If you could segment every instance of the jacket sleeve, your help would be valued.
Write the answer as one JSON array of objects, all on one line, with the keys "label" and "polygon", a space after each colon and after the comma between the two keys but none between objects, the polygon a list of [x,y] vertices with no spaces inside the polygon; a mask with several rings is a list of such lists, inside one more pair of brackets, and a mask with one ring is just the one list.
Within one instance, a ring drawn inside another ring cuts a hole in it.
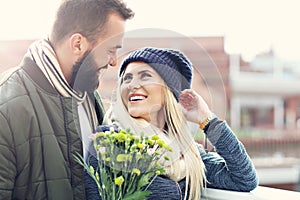
[{"label": "jacket sleeve", "polygon": [[15,156],[13,139],[11,130],[8,123],[6,119],[0,111],[0,164],[0,199],[12,199],[12,193],[14,186],[14,182],[16,174],[16,161]]},{"label": "jacket sleeve", "polygon": [[211,122],[206,132],[207,137],[215,148],[216,153],[212,152],[207,153],[199,147],[199,150],[203,161],[206,167],[207,186],[213,188],[224,189],[238,191],[248,192],[256,188],[258,184],[258,179],[256,171],[252,162],[245,149],[243,145],[234,134],[230,128],[225,121],[221,121],[215,117]]}]

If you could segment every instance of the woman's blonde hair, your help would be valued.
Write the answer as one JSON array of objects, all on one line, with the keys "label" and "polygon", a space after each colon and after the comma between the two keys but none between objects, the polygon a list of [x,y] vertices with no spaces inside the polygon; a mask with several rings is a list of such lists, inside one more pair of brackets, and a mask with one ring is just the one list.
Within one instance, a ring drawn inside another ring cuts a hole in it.
[{"label": "woman's blonde hair", "polygon": [[164,95],[164,111],[167,135],[153,125],[144,120],[131,117],[122,101],[120,88],[121,82],[121,78],[119,78],[117,90],[113,96],[111,107],[108,110],[104,118],[104,123],[111,124],[111,123],[116,124],[121,128],[128,128],[136,133],[143,133],[150,136],[159,133],[169,138],[172,143],[171,145],[173,149],[179,149],[179,152],[175,151],[173,156],[171,156],[171,163],[167,166],[170,170],[166,170],[166,175],[175,181],[179,181],[177,177],[182,177],[181,172],[182,165],[179,162],[183,160],[185,164],[184,176],[186,179],[185,199],[187,199],[187,193],[189,188],[189,200],[201,199],[201,191],[205,186],[206,181],[205,172],[205,166],[202,160],[193,137],[190,131],[186,120],[181,109],[182,109],[170,89],[165,84]]}]

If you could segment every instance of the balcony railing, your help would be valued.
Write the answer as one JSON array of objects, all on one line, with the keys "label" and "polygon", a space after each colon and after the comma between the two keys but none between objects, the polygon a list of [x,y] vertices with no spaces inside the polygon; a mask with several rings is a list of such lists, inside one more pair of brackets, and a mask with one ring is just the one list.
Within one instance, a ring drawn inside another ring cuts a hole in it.
[{"label": "balcony railing", "polygon": [[266,187],[259,186],[254,190],[250,192],[239,192],[223,190],[206,188],[201,199],[204,200],[281,200],[285,199],[290,200],[299,200],[300,198],[300,192],[289,191],[287,190],[277,189]]},{"label": "balcony railing", "polygon": [[[248,66],[246,71],[242,70],[243,66],[240,66],[240,59],[239,55],[230,55],[230,82],[231,90],[236,93],[242,92],[242,93],[246,92],[251,93],[264,94],[268,93],[272,94],[289,95],[299,94],[300,84],[299,78],[300,74],[299,67],[294,66],[287,69],[291,70],[283,70],[284,63],[270,62],[273,66],[269,66],[266,68],[271,68],[271,71],[269,70],[256,71],[253,67]],[[263,69],[265,64],[264,62],[260,62],[256,68],[257,69]],[[256,86],[252,85],[255,84]]]}]

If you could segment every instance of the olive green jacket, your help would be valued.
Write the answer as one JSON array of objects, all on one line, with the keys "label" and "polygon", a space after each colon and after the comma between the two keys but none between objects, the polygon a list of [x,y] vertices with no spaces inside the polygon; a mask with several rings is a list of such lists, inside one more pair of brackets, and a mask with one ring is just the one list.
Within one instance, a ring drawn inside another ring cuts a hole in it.
[{"label": "olive green jacket", "polygon": [[[44,199],[53,200],[60,200],[85,199],[84,180],[84,169],[74,159],[73,155],[77,152],[82,155],[83,150],[76,102],[72,97],[61,97],[49,83],[36,65],[29,56],[25,56],[20,66],[4,73],[0,75],[0,199],[25,199],[40,200]],[[98,93],[89,95],[95,97],[93,103],[97,114],[98,124],[102,122],[103,108]]]}]

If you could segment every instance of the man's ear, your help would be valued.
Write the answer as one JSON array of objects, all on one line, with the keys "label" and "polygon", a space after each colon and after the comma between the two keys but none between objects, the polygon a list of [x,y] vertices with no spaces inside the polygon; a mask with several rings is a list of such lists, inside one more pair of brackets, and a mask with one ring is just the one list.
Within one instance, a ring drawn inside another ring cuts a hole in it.
[{"label": "man's ear", "polygon": [[69,41],[70,43],[70,47],[73,54],[80,57],[87,51],[89,47],[89,43],[85,37],[79,33],[76,33],[71,36]]}]

